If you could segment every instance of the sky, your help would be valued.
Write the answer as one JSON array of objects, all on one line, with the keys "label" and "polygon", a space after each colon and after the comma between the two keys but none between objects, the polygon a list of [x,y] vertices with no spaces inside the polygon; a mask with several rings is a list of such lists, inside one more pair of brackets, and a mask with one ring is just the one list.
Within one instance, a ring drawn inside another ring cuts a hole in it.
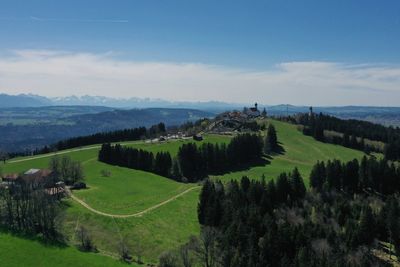
[{"label": "sky", "polygon": [[145,97],[184,101],[206,101],[215,100],[240,103],[256,101],[263,104],[328,105],[357,105],[400,106],[400,1],[394,0],[377,1],[363,0],[242,1],[174,0],[155,1],[151,0],[79,1],[36,1],[0,0],[0,92],[10,94],[29,93],[47,96],[98,95],[120,98],[129,97]]}]

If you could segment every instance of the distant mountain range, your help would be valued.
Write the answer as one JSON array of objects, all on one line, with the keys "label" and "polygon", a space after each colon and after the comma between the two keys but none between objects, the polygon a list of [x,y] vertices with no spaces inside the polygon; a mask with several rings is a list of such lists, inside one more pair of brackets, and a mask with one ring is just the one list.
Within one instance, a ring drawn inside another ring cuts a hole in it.
[{"label": "distant mountain range", "polygon": [[[200,110],[216,114],[228,110],[241,109],[245,106],[253,105],[253,103],[229,103],[216,101],[200,102],[170,101],[161,99],[139,98],[134,97],[125,99],[99,96],[74,96],[50,98],[31,94],[12,95],[0,94],[0,124],[2,124],[1,117],[5,109],[10,108],[43,107],[54,106],[58,107],[73,106],[77,114],[92,113],[116,109],[135,109],[158,108],[167,108],[190,109]],[[351,118],[356,119],[365,120],[386,125],[400,126],[400,107],[383,107],[361,106],[352,106],[336,107],[314,107],[314,112],[321,112],[343,118],[347,119]],[[305,106],[281,105],[265,105],[259,104],[259,107],[267,109],[268,114],[277,116],[297,113],[302,112],[308,112],[309,107]],[[89,106],[93,107],[90,112],[85,112]],[[83,107],[80,111],[78,107]]]},{"label": "distant mountain range", "polygon": [[78,97],[79,96],[57,97],[51,98],[29,94],[14,95],[0,94],[0,108],[21,107],[32,107],[55,106],[103,106],[115,108],[129,109],[134,108],[157,108],[161,107],[166,108],[184,108],[197,109],[218,112],[241,107],[245,106],[241,104],[234,104],[216,101],[202,102],[169,101],[160,99],[140,98],[133,97],[124,99],[120,98],[113,98],[101,96],[91,96],[87,95]]},{"label": "distant mountain range", "polygon": [[53,102],[48,98],[40,96],[35,95],[27,94],[14,95],[0,94],[0,108],[4,108],[23,107],[37,107],[53,105]]}]

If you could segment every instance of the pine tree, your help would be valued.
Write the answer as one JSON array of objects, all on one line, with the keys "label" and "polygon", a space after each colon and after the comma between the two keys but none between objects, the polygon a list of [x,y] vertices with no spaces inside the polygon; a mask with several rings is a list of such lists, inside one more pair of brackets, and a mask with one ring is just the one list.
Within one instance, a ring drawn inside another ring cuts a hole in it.
[{"label": "pine tree", "polygon": [[292,188],[293,196],[296,199],[301,199],[305,196],[306,190],[303,180],[297,168],[296,166],[290,176],[290,183]]},{"label": "pine tree", "polygon": [[359,240],[361,244],[371,245],[374,240],[375,234],[376,236],[376,230],[375,232],[376,226],[374,216],[373,216],[371,208],[368,206],[366,206],[363,211],[361,215],[359,229]]},{"label": "pine tree", "polygon": [[272,152],[278,152],[278,147],[279,149],[278,143],[276,131],[274,126],[272,125],[274,124],[269,124],[267,131],[267,135],[266,135],[264,147],[264,151],[266,154],[270,154]]}]

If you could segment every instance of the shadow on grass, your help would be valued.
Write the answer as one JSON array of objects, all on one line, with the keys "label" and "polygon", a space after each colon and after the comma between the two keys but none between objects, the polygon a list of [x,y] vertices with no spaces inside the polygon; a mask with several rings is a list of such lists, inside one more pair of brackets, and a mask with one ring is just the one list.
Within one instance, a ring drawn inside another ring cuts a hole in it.
[{"label": "shadow on grass", "polygon": [[7,234],[11,235],[15,237],[28,240],[37,242],[46,247],[67,248],[68,246],[65,241],[63,237],[59,232],[56,237],[52,239],[47,239],[43,236],[39,234],[35,234],[27,232],[19,232],[15,230],[9,229],[1,225],[0,229],[0,233]]},{"label": "shadow on grass", "polygon": [[260,167],[265,166],[270,164],[271,162],[272,157],[268,156],[263,156],[263,158],[251,161],[251,162],[244,164],[242,164],[238,165],[234,168],[229,169],[229,171],[225,171],[213,173],[209,174],[211,175],[218,175],[216,176],[228,174],[233,172],[246,171],[254,167]]},{"label": "shadow on grass", "polygon": [[272,157],[273,156],[283,155],[287,152],[286,151],[282,145],[284,145],[280,142],[278,142],[278,147],[272,151],[268,153],[268,155],[271,159]]},{"label": "shadow on grass", "polygon": [[[0,233],[12,235],[12,236],[32,241],[38,242],[42,245],[48,247],[65,248],[69,247],[67,243],[67,241],[60,231],[57,231],[57,232],[54,237],[50,239],[41,234],[37,234],[29,232],[19,231],[12,229],[10,229],[5,226],[0,225]],[[63,213],[64,212],[72,205],[64,201],[62,201],[60,207]],[[58,223],[57,221],[56,224]]]}]

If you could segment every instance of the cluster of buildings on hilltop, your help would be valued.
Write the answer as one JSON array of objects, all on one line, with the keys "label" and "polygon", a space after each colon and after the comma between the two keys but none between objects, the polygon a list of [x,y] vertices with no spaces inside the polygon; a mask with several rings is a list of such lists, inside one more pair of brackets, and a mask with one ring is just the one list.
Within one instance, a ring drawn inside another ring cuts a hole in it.
[{"label": "cluster of buildings on hilltop", "polygon": [[236,111],[226,112],[221,115],[222,119],[239,120],[256,118],[261,117],[266,117],[267,115],[266,109],[264,107],[263,111],[261,111],[258,109],[258,105],[259,104],[255,103],[254,107],[246,107],[242,110],[244,111]]}]

